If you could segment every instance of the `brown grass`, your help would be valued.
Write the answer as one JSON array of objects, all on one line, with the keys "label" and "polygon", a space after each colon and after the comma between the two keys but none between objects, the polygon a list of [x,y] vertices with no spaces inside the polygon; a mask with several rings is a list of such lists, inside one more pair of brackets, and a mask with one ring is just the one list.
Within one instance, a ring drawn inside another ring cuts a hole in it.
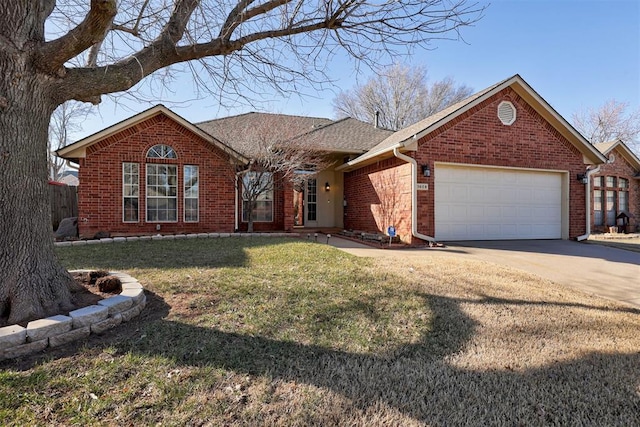
[{"label": "brown grass", "polygon": [[149,304],[141,318],[116,330],[112,335],[29,359],[6,363],[0,374],[0,420],[1,424],[196,425],[350,425],[362,426],[417,425],[640,425],[640,311],[573,291],[533,276],[484,262],[428,256],[408,259],[359,259],[323,245],[283,240],[240,239],[226,241],[161,242],[105,248],[94,247],[83,254],[60,250],[63,261],[76,268],[104,268],[104,261],[139,278],[149,292]]},{"label": "brown grass", "polygon": [[592,244],[597,244],[607,246],[614,247],[635,252],[640,252],[640,238],[636,237],[635,238],[613,239],[590,239],[585,242]]}]

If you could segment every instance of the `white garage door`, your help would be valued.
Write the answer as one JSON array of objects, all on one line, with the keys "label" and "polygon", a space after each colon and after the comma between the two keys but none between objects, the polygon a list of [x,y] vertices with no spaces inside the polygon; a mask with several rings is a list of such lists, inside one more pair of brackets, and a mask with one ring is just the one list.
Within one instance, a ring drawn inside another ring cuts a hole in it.
[{"label": "white garage door", "polygon": [[435,238],[440,241],[465,240],[551,239],[562,237],[562,173],[553,172],[444,165],[435,165]]}]

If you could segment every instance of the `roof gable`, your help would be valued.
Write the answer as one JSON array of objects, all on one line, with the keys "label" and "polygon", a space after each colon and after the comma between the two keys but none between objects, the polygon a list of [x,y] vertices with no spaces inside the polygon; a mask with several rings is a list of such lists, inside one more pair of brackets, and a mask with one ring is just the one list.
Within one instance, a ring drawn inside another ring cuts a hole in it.
[{"label": "roof gable", "polygon": [[410,146],[418,140],[455,119],[496,94],[509,87],[515,91],[520,97],[538,113],[554,128],[582,153],[586,163],[599,164],[606,160],[599,151],[594,148],[583,136],[560,115],[517,74],[507,79],[493,85],[415,124],[396,132],[374,147],[370,151],[339,168],[343,170],[356,168],[366,165],[378,157],[385,156],[390,156],[393,150],[408,151]]},{"label": "roof gable", "polygon": [[640,173],[640,160],[628,146],[621,140],[617,139],[612,141],[601,143],[595,143],[594,146],[596,148],[604,155],[608,157],[614,150],[621,154],[629,163],[634,169]]},{"label": "roof gable", "polygon": [[193,124],[167,108],[163,105],[157,105],[153,107],[80,140],[56,151],[57,156],[70,160],[75,160],[86,157],[87,149],[92,146],[117,133],[131,128],[138,124],[158,115],[163,115],[167,117],[220,149],[242,163],[249,161],[242,155]]}]

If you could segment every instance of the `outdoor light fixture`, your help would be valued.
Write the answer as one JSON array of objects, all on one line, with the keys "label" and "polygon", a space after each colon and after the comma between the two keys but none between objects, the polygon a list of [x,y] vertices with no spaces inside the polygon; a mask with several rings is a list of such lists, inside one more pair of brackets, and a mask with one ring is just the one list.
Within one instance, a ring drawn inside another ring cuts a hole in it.
[{"label": "outdoor light fixture", "polygon": [[585,174],[577,174],[577,180],[584,184],[587,184],[587,175]]},{"label": "outdoor light fixture", "polygon": [[424,177],[430,177],[430,169],[428,164],[426,164],[421,166],[422,168],[422,172]]},{"label": "outdoor light fixture", "polygon": [[326,192],[329,192],[330,190],[330,186],[329,182],[327,182],[325,183],[325,187],[324,187]]}]

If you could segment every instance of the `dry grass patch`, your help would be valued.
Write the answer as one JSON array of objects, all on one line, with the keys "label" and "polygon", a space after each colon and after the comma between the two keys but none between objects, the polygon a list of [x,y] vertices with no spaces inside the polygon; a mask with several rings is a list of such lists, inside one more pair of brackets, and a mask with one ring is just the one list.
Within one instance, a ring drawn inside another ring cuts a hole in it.
[{"label": "dry grass patch", "polygon": [[640,238],[636,237],[637,238],[615,239],[591,239],[584,241],[590,244],[596,244],[600,245],[613,247],[630,251],[636,252],[640,252]]},{"label": "dry grass patch", "polygon": [[426,250],[423,259],[359,259],[324,245],[285,239],[253,238],[147,242],[60,249],[58,254],[70,268],[122,269],[141,280],[149,292],[149,305],[141,317],[101,339],[94,338],[74,348],[49,352],[36,358],[6,363],[0,374],[0,422],[4,425],[42,424],[283,425],[536,425],[559,424],[592,425],[636,425],[640,423],[640,312],[566,289],[536,277],[490,264],[434,255]]}]

